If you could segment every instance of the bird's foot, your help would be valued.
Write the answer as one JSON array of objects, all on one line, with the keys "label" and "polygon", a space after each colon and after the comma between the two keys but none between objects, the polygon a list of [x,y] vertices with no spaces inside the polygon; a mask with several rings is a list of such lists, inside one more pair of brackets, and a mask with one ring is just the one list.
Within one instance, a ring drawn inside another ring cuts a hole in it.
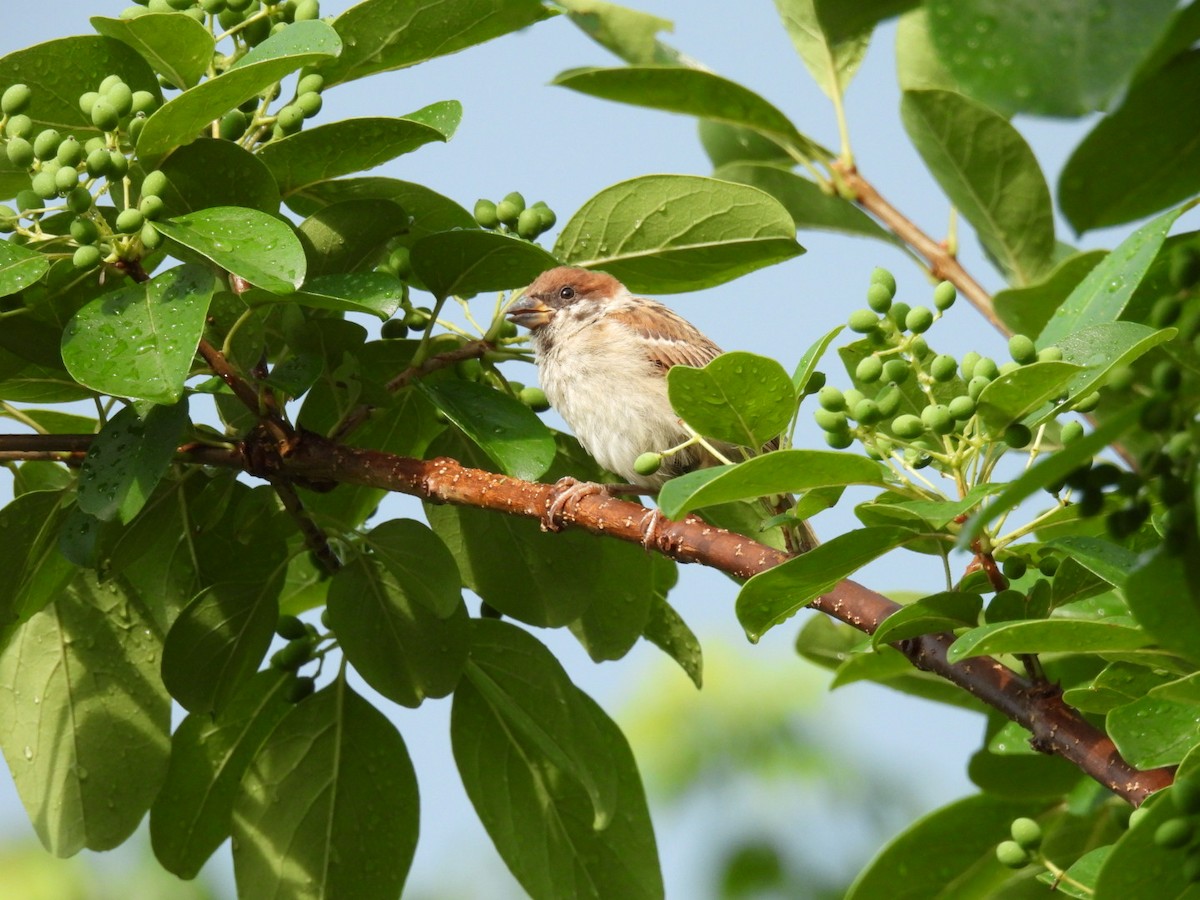
[{"label": "bird's foot", "polygon": [[568,506],[576,504],[585,497],[600,493],[606,493],[606,486],[595,482],[581,482],[570,476],[565,476],[557,481],[540,523],[542,531],[559,532],[565,525],[564,517]]}]

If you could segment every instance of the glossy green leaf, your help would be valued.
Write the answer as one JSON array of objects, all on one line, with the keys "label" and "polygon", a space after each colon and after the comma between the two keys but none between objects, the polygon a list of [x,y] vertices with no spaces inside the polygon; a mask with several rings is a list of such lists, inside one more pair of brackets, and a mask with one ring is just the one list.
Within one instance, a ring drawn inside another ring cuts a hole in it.
[{"label": "glossy green leaf", "polygon": [[779,435],[788,425],[794,412],[795,396],[791,379],[782,365],[772,359],[743,351],[735,351],[720,355],[701,368],[683,365],[673,366],[667,373],[668,394],[675,411],[695,430],[708,437],[757,450]]},{"label": "glossy green leaf", "polygon": [[14,626],[27,620],[57,596],[75,574],[75,569],[58,550],[58,538],[66,513],[64,496],[56,491],[39,491],[22,494],[0,508],[0,647],[4,646]]},{"label": "glossy green leaf", "polygon": [[1094,250],[1075,254],[1062,261],[1042,280],[1033,285],[1003,289],[993,296],[993,306],[998,316],[1013,333],[1037,335],[1044,329],[1056,310],[1071,292],[1096,265],[1107,255],[1106,251]]},{"label": "glossy green leaf", "polygon": [[296,70],[337,56],[341,49],[341,42],[333,29],[321,20],[297,22],[269,37],[246,54],[230,69],[185,91],[162,106],[149,116],[138,138],[137,155],[145,169],[153,168],[174,148],[196,139],[208,125],[232,108],[251,98]]},{"label": "glossy green leaf", "polygon": [[37,282],[49,268],[49,263],[45,255],[8,241],[0,241],[0,297],[12,295]]},{"label": "glossy green leaf", "polygon": [[[371,558],[361,557],[345,565],[330,585],[327,602],[328,618],[348,661],[371,687],[390,700],[415,709],[428,697],[442,697],[454,690],[467,662],[469,617],[460,597],[456,610],[443,618],[411,594],[407,566],[397,571]],[[418,591],[423,588],[418,579],[412,579]]]},{"label": "glossy green leaf", "polygon": [[127,525],[141,510],[168,468],[189,422],[187,403],[180,403],[173,406],[154,406],[142,416],[134,406],[125,407],[108,421],[93,440],[81,466],[76,503],[82,511],[103,521],[117,519]]},{"label": "glossy green leaf", "polygon": [[[280,192],[270,172],[257,155],[230,141],[210,138],[200,138],[176,149],[158,166],[167,179],[167,184],[160,196],[164,204],[163,219],[195,212],[212,207],[247,207],[271,214],[278,213],[280,205]],[[213,171],[223,172],[224,177],[212,178]]]},{"label": "glossy green leaf", "polygon": [[840,0],[816,0],[815,5],[818,11],[822,28],[832,41],[840,41],[849,36],[871,31],[879,22],[895,17],[919,5],[919,0],[859,0],[853,3],[845,3]]},{"label": "glossy green leaf", "polygon": [[1057,309],[1036,341],[1039,348],[1053,345],[1082,328],[1117,320],[1154,261],[1172,225],[1190,205],[1165,213],[1144,225],[1128,237],[1088,274]]},{"label": "glossy green leaf", "polygon": [[1200,744],[1200,724],[1197,720],[1197,698],[1175,699],[1164,695],[1173,685],[1169,683],[1150,690],[1145,696],[1110,711],[1105,718],[1105,730],[1113,740],[1122,757],[1133,766],[1140,768],[1151,768],[1178,764],[1192,748]]},{"label": "glossy green leaf", "polygon": [[433,105],[453,112],[452,121],[439,128],[418,119],[419,112],[410,117],[394,118],[379,117],[346,119],[302,131],[264,146],[258,156],[272,173],[285,197],[314,183],[373,168],[431,142],[448,140],[461,114],[461,106],[455,100]]},{"label": "glossy green leaf", "polygon": [[1006,114],[1021,112],[1053,116],[1079,116],[1101,108],[1118,92],[1144,54],[1154,45],[1176,3],[1171,0],[1149,0],[1132,5],[1116,0],[1092,0],[1085,8],[1070,0],[930,0],[929,28],[941,59],[968,94]]},{"label": "glossy green leaf", "polygon": [[418,839],[419,801],[415,773],[402,737],[386,717],[339,679],[294,707],[274,729],[242,780],[242,791],[235,801],[232,833],[234,871],[239,897],[352,897],[358,900],[393,900],[401,894]]},{"label": "glossy green leaf", "polygon": [[209,271],[198,266],[186,265],[163,272],[147,282],[124,286],[84,305],[67,324],[62,341],[62,358],[69,372],[82,384],[102,393],[172,405],[181,398],[217,281]]},{"label": "glossy green leaf", "polygon": [[833,451],[789,449],[771,452],[732,466],[719,466],[697,470],[669,481],[660,492],[657,504],[666,516],[677,518],[692,510],[716,504],[780,494],[800,493],[817,488],[855,484],[884,485],[886,472],[881,464],[861,456]]},{"label": "glossy green leaf", "polygon": [[977,624],[982,605],[982,598],[976,593],[944,592],[922,598],[901,608],[884,619],[872,637],[872,643],[876,646],[935,632],[952,630],[961,627],[972,627]]},{"label": "glossy green leaf", "polygon": [[511,289],[527,285],[544,271],[558,265],[558,260],[538,245],[515,237],[471,227],[471,229],[441,232],[422,237],[412,245],[411,259],[413,270],[431,293],[438,297],[471,295],[483,291]]},{"label": "glossy green leaf", "polygon": [[554,256],[573,265],[602,268],[634,290],[650,293],[676,293],[713,286],[805,252],[795,240],[795,224],[780,202],[756,188],[691,175],[648,175],[613,185],[588,200],[563,228],[554,247]]},{"label": "glossy green leaf", "polygon": [[960,94],[943,90],[910,90],[903,93],[901,116],[908,135],[943,190],[974,228],[985,249],[1017,285],[1036,283],[1050,270],[1055,246],[1051,198],[1045,178],[1029,145],[1004,117]]},{"label": "glossy green leaf", "polygon": [[[887,500],[886,508],[892,511],[898,511],[903,518],[919,523],[932,530],[939,530],[944,528],[963,514],[974,509],[988,497],[1001,491],[1005,486],[1001,483],[989,483],[978,483],[959,499],[942,501],[934,500],[906,500],[897,495],[882,495],[880,501]],[[885,503],[877,502],[875,506],[882,508]]]},{"label": "glossy green leaf", "polygon": [[897,886],[903,885],[905,895],[912,897],[937,897],[947,884],[956,883],[970,871],[973,883],[986,877],[996,887],[1012,874],[995,859],[995,845],[1008,837],[1012,819],[1029,813],[1028,801],[1013,801],[982,794],[958,800],[919,819],[885,846],[851,885],[845,900],[872,900],[897,896]]},{"label": "glossy green leaf", "polygon": [[423,523],[410,519],[393,519],[375,526],[363,538],[375,557],[389,572],[402,581],[405,595],[439,617],[445,619],[457,615],[461,605],[461,581],[454,558],[443,542]]},{"label": "glossy green leaf", "polygon": [[551,15],[551,11],[536,0],[366,0],[349,8],[332,21],[345,46],[340,58],[322,68],[328,86],[364,77],[374,73],[404,68],[478,44],[531,25]]},{"label": "glossy green leaf", "polygon": [[296,676],[277,668],[255,674],[219,714],[194,713],[187,716],[172,735],[170,759],[165,779],[150,810],[150,836],[156,859],[169,871],[184,879],[194,878],[211,855],[230,836],[232,812],[243,776],[267,737],[292,706],[286,698]]},{"label": "glossy green leaf", "polygon": [[1171,680],[1171,675],[1129,662],[1114,662],[1108,664],[1096,677],[1086,684],[1064,691],[1063,698],[1066,703],[1083,712],[1105,714],[1118,707],[1126,705],[1144,696],[1149,690]]},{"label": "glossy green leaf", "polygon": [[900,16],[896,32],[895,43],[897,82],[902,91],[932,89],[962,92],[956,80],[942,62],[933,43],[928,24],[928,9],[922,4]]},{"label": "glossy green leaf", "polygon": [[832,341],[844,330],[845,325],[837,325],[810,346],[801,357],[797,364],[792,376],[793,384],[798,396],[805,391],[813,373],[817,370],[818,365]]},{"label": "glossy green leaf", "polygon": [[304,288],[309,288],[314,277],[366,269],[378,262],[384,249],[393,238],[408,231],[408,212],[399,204],[383,199],[362,199],[337,202],[316,211],[297,226],[297,232],[306,254],[308,281]]},{"label": "glossy green leaf", "polygon": [[433,403],[507,474],[524,480],[535,481],[547,472],[555,456],[554,439],[548,427],[526,406],[514,398],[481,384],[454,379],[422,381],[418,384]]},{"label": "glossy green leaf", "polygon": [[277,218],[257,210],[241,207],[213,207],[156,222],[155,227],[168,238],[200,254],[222,268],[265,290],[283,294],[290,293],[300,286],[305,276],[305,259],[304,250],[291,226]]},{"label": "glossy green leaf", "polygon": [[1082,370],[1082,366],[1064,361],[1044,361],[1027,364],[998,377],[984,388],[977,399],[977,413],[993,435],[1000,435],[1009,424],[1018,422],[1066,392],[1065,388]]},{"label": "glossy green leaf", "polygon": [[673,23],[648,13],[600,0],[562,0],[560,5],[564,7],[573,23],[599,44],[631,64],[683,62],[680,54],[656,39],[659,32],[673,30]]},{"label": "glossy green leaf", "polygon": [[1131,612],[1144,629],[1164,648],[1191,660],[1200,660],[1200,605],[1196,602],[1200,594],[1200,584],[1189,554],[1172,555],[1160,548],[1143,559],[1127,576],[1123,592]]},{"label": "glossy green leaf", "polygon": [[947,657],[952,662],[981,655],[1071,652],[1078,653],[1134,650],[1146,646],[1150,641],[1150,636],[1141,629],[1127,625],[1097,621],[1058,618],[1043,620],[1028,620],[993,623],[977,627],[960,636],[947,651]]},{"label": "glossy green leaf", "polygon": [[718,169],[734,163],[773,163],[789,169],[795,162],[785,148],[775,141],[751,129],[706,119],[700,119],[697,124],[697,130],[702,145],[714,168]]},{"label": "glossy green leaf", "polygon": [[501,622],[474,620],[472,658],[467,678],[455,694],[450,733],[456,762],[469,798],[506,864],[532,898],[590,897],[660,898],[663,894],[654,839],[632,753],[616,725],[570,682],[560,665],[540,643],[523,631]]},{"label": "glossy green leaf", "polygon": [[[1118,107],[1100,121],[1072,153],[1063,170],[1059,186],[1059,200],[1064,214],[1078,233],[1138,219],[1185,200],[1200,191],[1200,130],[1194,117],[1167,112],[1188,109],[1193,98],[1200,94],[1200,53],[1194,52],[1182,55],[1149,78],[1133,87]],[[1137,166],[1129,166],[1129,160],[1137,160]]]},{"label": "glossy green leaf", "polygon": [[855,32],[834,34],[825,27],[823,12],[827,8],[835,8],[837,4],[820,2],[816,0],[775,0],[775,4],[793,44],[813,79],[826,95],[833,98],[843,94],[865,54],[870,35],[869,26]]},{"label": "glossy green leaf", "polygon": [[1187,880],[1182,863],[1183,857],[1180,850],[1160,846],[1155,839],[1156,830],[1169,819],[1179,815],[1176,806],[1165,796],[1158,802],[1151,802],[1136,826],[1125,831],[1115,843],[1099,873],[1094,896],[1095,900],[1158,900],[1194,897],[1194,884]]},{"label": "glossy green leaf", "polygon": [[814,229],[874,238],[894,243],[897,239],[851,202],[835,194],[828,193],[815,183],[791,170],[789,166],[762,162],[736,162],[717,168],[713,174],[715,178],[737,182],[759,188],[777,199],[788,210],[798,230]]},{"label": "glossy green leaf", "polygon": [[620,579],[612,579],[609,584],[610,595],[602,601],[591,603],[569,628],[595,662],[620,659],[630,651],[646,630],[654,603],[663,599],[676,577],[674,561],[647,553],[635,544],[615,541],[602,541],[599,549],[604,558],[600,565],[606,570],[622,573]]},{"label": "glossy green leaf", "polygon": [[288,197],[288,205],[301,215],[312,216],[320,210],[338,203],[365,200],[380,200],[392,202],[402,208],[412,220],[402,242],[408,245],[430,234],[457,229],[475,229],[477,226],[471,213],[452,200],[420,184],[382,177],[362,177],[341,179],[316,183],[299,190]]},{"label": "glossy green leaf", "polygon": [[1055,802],[1081,781],[1080,770],[1062,757],[1046,754],[1034,754],[1028,743],[1030,733],[1021,729],[1021,746],[1026,752],[1004,754],[992,752],[985,747],[971,756],[967,769],[971,781],[987,794],[1008,800],[1022,801],[1032,805],[1041,802]]},{"label": "glossy green leaf", "polygon": [[93,573],[82,570],[54,602],[22,624],[0,656],[0,743],[21,799],[43,846],[63,858],[84,849],[105,850],[123,843],[138,826],[156,793],[167,766],[169,750],[170,700],[158,674],[162,638],[139,598],[123,589],[119,578],[99,583]]},{"label": "glossy green leaf", "polygon": [[195,85],[207,71],[212,62],[215,45],[212,33],[200,23],[190,17],[166,13],[151,13],[133,18],[108,18],[95,16],[90,19],[90,24],[98,33],[120,41],[135,50],[158,72],[178,88],[189,88]]},{"label": "glossy green leaf", "polygon": [[392,317],[400,307],[403,296],[403,283],[394,276],[377,272],[358,272],[326,275],[306,280],[302,290],[284,296],[260,290],[247,291],[240,296],[250,306],[278,303],[295,303],[305,307],[345,312],[355,312],[373,315],[384,321]]},{"label": "glossy green leaf", "polygon": [[675,609],[662,598],[655,598],[645,628],[644,635],[646,639],[657,646],[677,662],[698,689],[703,685],[703,655],[699,639]]},{"label": "glossy green leaf", "polygon": [[897,527],[876,527],[854,530],[838,536],[808,552],[752,577],[741,589],[736,604],[738,618],[751,641],[756,641],[769,629],[786,620],[811,601],[826,592],[855,571],[883,554],[917,537],[911,530]]}]

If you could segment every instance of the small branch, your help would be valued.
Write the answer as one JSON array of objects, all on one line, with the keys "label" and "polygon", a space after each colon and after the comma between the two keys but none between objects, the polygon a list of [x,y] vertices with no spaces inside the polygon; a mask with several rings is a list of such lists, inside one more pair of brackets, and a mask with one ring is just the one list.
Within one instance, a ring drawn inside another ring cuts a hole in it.
[{"label": "small branch", "polygon": [[995,312],[990,294],[976,281],[947,249],[924,232],[879,194],[871,184],[859,175],[853,167],[835,160],[830,166],[858,204],[881,220],[884,224],[925,259],[933,276],[951,282],[997,330],[1006,336],[1011,333]]},{"label": "small branch", "polygon": [[311,519],[292,483],[283,479],[274,478],[268,479],[303,536],[307,547],[327,574],[334,574],[341,569],[342,563],[333,550],[326,535]]}]

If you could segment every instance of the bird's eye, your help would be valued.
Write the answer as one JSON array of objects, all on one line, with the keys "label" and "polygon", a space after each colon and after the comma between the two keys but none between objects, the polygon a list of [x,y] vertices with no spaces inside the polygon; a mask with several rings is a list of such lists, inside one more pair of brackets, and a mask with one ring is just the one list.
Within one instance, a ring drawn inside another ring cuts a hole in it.
[{"label": "bird's eye", "polygon": [[573,287],[565,286],[559,290],[559,297],[564,300],[571,300],[575,295],[575,291]]}]

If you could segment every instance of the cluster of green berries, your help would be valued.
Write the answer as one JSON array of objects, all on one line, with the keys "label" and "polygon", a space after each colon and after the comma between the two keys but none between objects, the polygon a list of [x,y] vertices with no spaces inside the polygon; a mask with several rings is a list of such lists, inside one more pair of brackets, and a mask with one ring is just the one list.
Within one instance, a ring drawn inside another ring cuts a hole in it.
[{"label": "cluster of green berries", "polygon": [[0,98],[3,150],[12,165],[30,172],[30,187],[17,193],[16,208],[0,205],[0,234],[18,230],[22,217],[35,224],[46,214],[65,212],[70,215],[69,234],[75,267],[90,270],[104,259],[125,255],[136,240],[148,250],[158,246],[162,237],[151,223],[163,213],[162,193],[168,185],[162,172],[151,172],[143,181],[139,205],[123,209],[111,222],[96,206],[93,192],[101,189],[100,180],[106,180],[108,193],[123,196],[123,190],[113,191],[113,185],[122,185],[129,172],[128,152],[146,115],[155,109],[158,99],[147,91],[134,91],[116,74],[103,79],[97,90],[85,92],[79,99],[80,109],[104,134],[83,141],[50,127],[34,133],[32,120],[25,114],[33,95],[23,83],[8,87]]},{"label": "cluster of green berries", "polygon": [[553,227],[557,220],[555,214],[543,200],[527,207],[523,194],[514,191],[508,194],[498,203],[485,199],[477,200],[474,209],[474,218],[482,228],[516,234],[523,239],[532,241]]},{"label": "cluster of green berries", "polygon": [[134,0],[138,5],[127,7],[120,16],[128,19],[151,13],[182,13],[203,24],[214,16],[220,28],[252,47],[293,22],[316,19],[320,16],[319,0],[285,0],[281,2],[263,2],[259,0]]},{"label": "cluster of green berries", "polygon": [[1011,839],[1000,842],[996,848],[996,857],[1001,864],[1009,868],[1016,869],[1023,868],[1036,858],[1043,839],[1042,828],[1036,820],[1026,817],[1019,817],[1012,822],[1010,828]]},{"label": "cluster of green berries", "polygon": [[[1183,862],[1183,875],[1188,882],[1200,882],[1200,833],[1196,827],[1200,822],[1200,778],[1185,776],[1176,779],[1165,802],[1170,802],[1178,814],[1161,823],[1155,830],[1154,843],[1163,849],[1187,851]],[[1142,810],[1138,809],[1131,818],[1129,826],[1134,827]]]},{"label": "cluster of green berries", "polygon": [[324,77],[318,73],[311,72],[302,74],[297,83],[294,98],[271,116],[266,116],[266,105],[280,96],[280,87],[278,83],[262,94],[251,98],[225,114],[220,120],[218,129],[220,137],[232,141],[239,140],[252,126],[271,125],[271,138],[278,139],[296,133],[302,128],[304,121],[317,115],[323,107],[322,91],[325,85]]},{"label": "cluster of green berries", "polygon": [[[291,702],[298,702],[313,693],[316,681],[310,676],[302,676],[298,674],[300,669],[318,657],[318,646],[322,639],[317,629],[312,625],[304,622],[294,615],[282,615],[276,625],[276,633],[288,642],[273,654],[269,664],[274,668],[293,673],[294,679],[288,687],[287,699]],[[328,628],[324,615],[322,621]]]},{"label": "cluster of green berries", "polygon": [[[818,372],[806,389],[816,393],[819,406],[813,416],[830,446],[843,450],[859,439],[873,458],[884,459],[901,450],[906,464],[918,469],[976,439],[975,408],[982,391],[996,379],[1022,366],[1041,361],[1062,359],[1062,351],[1056,347],[1036,349],[1031,338],[1015,334],[1009,343],[1010,361],[1001,363],[972,351],[958,360],[947,354],[935,354],[929,347],[925,334],[955,302],[958,293],[949,281],[938,284],[933,293],[933,308],[895,301],[896,281],[887,270],[876,268],[867,293],[868,308],[857,310],[848,317],[849,328],[864,338],[850,349],[865,353],[850,371],[856,386],[846,391],[826,383]],[[1002,437],[1011,448],[1023,448],[1033,439],[1029,427],[1014,422]],[[1080,399],[1073,408],[1084,410],[1099,402],[1099,394]]]}]

